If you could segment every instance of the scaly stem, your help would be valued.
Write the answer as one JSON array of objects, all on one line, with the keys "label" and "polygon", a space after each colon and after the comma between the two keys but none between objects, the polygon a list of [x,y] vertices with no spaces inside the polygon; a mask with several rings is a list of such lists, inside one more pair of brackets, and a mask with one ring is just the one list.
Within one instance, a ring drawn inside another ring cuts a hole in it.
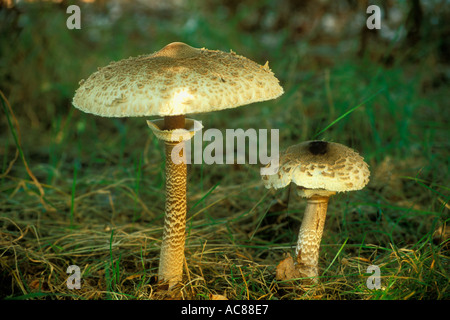
[{"label": "scaly stem", "polygon": [[319,248],[322,237],[327,210],[329,197],[319,196],[313,196],[308,199],[307,205],[299,233],[296,251],[297,261],[297,268],[302,275],[308,277],[318,277],[318,268]]},{"label": "scaly stem", "polygon": [[[187,172],[186,161],[178,164],[173,163],[171,156],[172,151],[175,146],[182,142],[165,142],[166,166],[166,198],[164,227],[158,275],[159,281],[169,282],[169,289],[182,280],[184,257],[185,234],[187,205],[186,204],[186,178]],[[165,117],[165,130],[171,130],[179,128],[184,128],[184,116],[179,116],[175,117]],[[184,153],[180,156],[185,157]]]}]

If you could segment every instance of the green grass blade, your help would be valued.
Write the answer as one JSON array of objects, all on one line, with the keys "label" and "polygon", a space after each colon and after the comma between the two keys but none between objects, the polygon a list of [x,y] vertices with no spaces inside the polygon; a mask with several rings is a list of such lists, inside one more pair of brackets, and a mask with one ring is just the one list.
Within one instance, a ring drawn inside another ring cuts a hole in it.
[{"label": "green grass blade", "polygon": [[313,136],[313,139],[315,139],[321,134],[327,130],[338,122],[363,105],[374,98],[376,96],[382,91],[386,88],[382,88],[374,94],[367,98],[357,105],[349,110],[332,122],[330,124],[320,131]]}]

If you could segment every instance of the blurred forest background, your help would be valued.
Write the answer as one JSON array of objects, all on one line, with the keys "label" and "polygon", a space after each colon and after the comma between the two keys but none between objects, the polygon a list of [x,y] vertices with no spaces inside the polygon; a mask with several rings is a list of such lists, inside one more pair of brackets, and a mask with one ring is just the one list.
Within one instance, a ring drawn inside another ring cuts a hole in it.
[{"label": "blurred forest background", "polygon": [[[166,0],[68,1],[9,1],[0,1],[0,88],[1,92],[0,131],[0,299],[158,299],[154,292],[164,211],[164,148],[150,132],[143,118],[109,119],[82,113],[70,104],[79,81],[111,61],[158,51],[170,42],[181,41],[194,47],[236,52],[263,65],[267,61],[286,92],[278,99],[230,110],[194,115],[207,128],[280,129],[280,150],[306,140],[319,139],[345,144],[359,152],[370,166],[372,180],[364,190],[335,196],[330,202],[320,256],[321,279],[315,286],[274,280],[275,267],[288,252],[292,254],[305,204],[291,189],[268,191],[261,184],[258,165],[190,165],[188,175],[188,233],[186,249],[186,284],[179,292],[181,298],[212,299],[219,296],[234,299],[449,299],[449,185],[449,160],[450,2],[446,0],[414,1],[213,0],[209,1]],[[66,268],[74,263],[82,269],[82,289],[68,290]],[[382,288],[374,291],[366,286],[367,265],[381,266]],[[366,8],[373,3],[382,9],[381,29],[368,30]],[[81,30],[68,30],[66,8],[73,3],[81,8]]]}]

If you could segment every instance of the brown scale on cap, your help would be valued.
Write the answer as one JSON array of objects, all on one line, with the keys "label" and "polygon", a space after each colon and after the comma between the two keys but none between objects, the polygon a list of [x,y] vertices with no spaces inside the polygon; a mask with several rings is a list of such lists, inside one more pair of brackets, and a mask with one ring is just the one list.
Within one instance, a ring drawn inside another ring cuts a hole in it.
[{"label": "brown scale on cap", "polygon": [[311,141],[308,145],[308,150],[314,155],[323,155],[327,153],[328,149],[328,143],[324,141]]}]

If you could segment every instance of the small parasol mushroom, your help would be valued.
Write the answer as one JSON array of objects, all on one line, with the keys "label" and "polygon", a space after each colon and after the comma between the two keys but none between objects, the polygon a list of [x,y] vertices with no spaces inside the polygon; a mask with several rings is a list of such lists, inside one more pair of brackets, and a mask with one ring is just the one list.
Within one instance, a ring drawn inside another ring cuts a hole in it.
[{"label": "small parasol mushroom", "polygon": [[363,158],[351,149],[341,144],[322,141],[307,141],[288,148],[280,158],[278,174],[261,176],[266,187],[277,189],[282,188],[293,182],[297,185],[297,193],[301,196],[307,198],[307,205],[300,229],[295,253],[296,257],[296,272],[293,272],[289,266],[290,257],[281,264],[280,277],[287,275],[292,278],[295,274],[299,277],[310,277],[316,282],[318,274],[318,267],[319,249],[324,227],[329,198],[337,192],[343,192],[362,189],[368,183],[370,174],[368,167]]}]

